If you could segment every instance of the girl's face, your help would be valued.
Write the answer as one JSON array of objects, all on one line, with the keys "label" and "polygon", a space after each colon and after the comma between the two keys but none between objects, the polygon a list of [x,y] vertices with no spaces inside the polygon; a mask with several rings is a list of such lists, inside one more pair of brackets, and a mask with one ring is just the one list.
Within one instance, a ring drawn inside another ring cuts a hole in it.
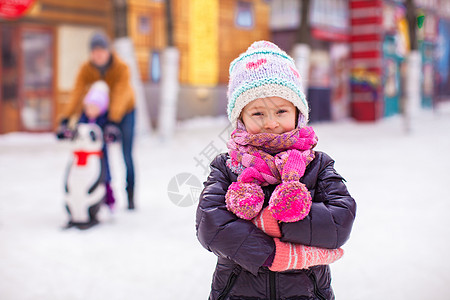
[{"label": "girl's face", "polygon": [[272,133],[281,134],[295,129],[296,125],[296,107],[291,102],[279,97],[268,97],[258,99],[251,102],[245,106],[242,112],[241,118],[248,132],[252,134],[263,133]]},{"label": "girl's face", "polygon": [[84,105],[84,108],[86,116],[91,120],[93,120],[97,118],[101,113],[100,109],[97,105],[89,103]]}]

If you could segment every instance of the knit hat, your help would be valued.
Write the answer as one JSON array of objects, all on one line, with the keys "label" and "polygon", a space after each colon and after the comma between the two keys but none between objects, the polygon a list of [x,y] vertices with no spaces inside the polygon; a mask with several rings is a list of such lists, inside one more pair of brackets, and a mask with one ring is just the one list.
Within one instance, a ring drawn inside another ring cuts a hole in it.
[{"label": "knit hat", "polygon": [[101,80],[94,82],[90,88],[84,99],[84,104],[92,104],[98,107],[100,111],[101,114],[107,111],[109,104],[109,88],[105,81]]},{"label": "knit hat", "polygon": [[230,75],[228,90],[228,104],[227,111],[228,117],[232,124],[236,126],[236,122],[245,106],[254,100],[261,98],[272,97],[280,97],[294,104],[305,118],[305,124],[308,120],[308,115],[309,111],[308,104],[302,89],[299,72],[297,70],[293,59],[276,45],[267,41],[256,41],[249,48],[231,63],[229,71]]},{"label": "knit hat", "polygon": [[110,43],[109,38],[102,32],[96,32],[92,37],[90,43],[90,50],[97,48],[109,49]]}]

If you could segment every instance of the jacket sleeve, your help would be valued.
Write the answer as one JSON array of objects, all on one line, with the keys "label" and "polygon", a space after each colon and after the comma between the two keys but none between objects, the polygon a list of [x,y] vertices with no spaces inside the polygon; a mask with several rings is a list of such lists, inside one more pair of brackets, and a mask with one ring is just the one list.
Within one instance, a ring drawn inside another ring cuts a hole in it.
[{"label": "jacket sleeve", "polygon": [[111,89],[110,96],[110,103],[108,117],[111,121],[118,123],[122,120],[128,109],[131,105],[130,103],[134,101],[134,93],[131,85],[130,78],[130,73],[128,67],[125,65],[123,65],[118,73],[118,78],[116,78],[115,82]]},{"label": "jacket sleeve", "polygon": [[89,77],[88,66],[85,64],[83,64],[78,73],[76,78],[74,87],[70,96],[68,103],[63,112],[61,118],[70,118],[75,114],[81,112],[83,104],[83,98],[87,92],[90,86],[90,82],[92,82]]},{"label": "jacket sleeve", "polygon": [[323,152],[320,158],[320,168],[318,172],[312,206],[309,215],[304,219],[300,221],[292,223],[281,223],[282,241],[297,243],[305,245],[333,249],[341,247],[349,238],[356,212],[356,205],[355,201],[350,195],[343,181],[343,178],[334,170],[334,161]]},{"label": "jacket sleeve", "polygon": [[200,242],[207,250],[211,251],[219,257],[227,258],[235,262],[252,273],[256,275],[259,269],[273,252],[276,247],[272,238],[268,236],[249,221],[241,219],[226,209],[225,197],[228,187],[232,182],[229,177],[229,173],[226,167],[226,155],[222,154],[214,159],[210,166],[211,171],[204,185],[204,189],[201,194],[199,204],[197,210],[196,221],[197,237]]}]

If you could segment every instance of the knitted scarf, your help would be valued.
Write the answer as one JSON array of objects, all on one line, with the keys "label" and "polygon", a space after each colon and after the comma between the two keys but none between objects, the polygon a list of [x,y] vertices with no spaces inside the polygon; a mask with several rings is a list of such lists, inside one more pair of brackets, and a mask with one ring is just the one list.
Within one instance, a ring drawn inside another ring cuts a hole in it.
[{"label": "knitted scarf", "polygon": [[230,185],[226,194],[226,208],[241,218],[249,220],[254,218],[261,210],[264,203],[264,195],[261,186],[272,184],[278,184],[269,201],[269,210],[275,219],[285,222],[294,222],[302,219],[308,215],[311,205],[311,196],[305,185],[299,181],[304,174],[306,167],[314,158],[314,148],[318,140],[312,128],[308,127],[298,128],[282,134],[263,133],[255,134],[250,134],[239,124],[233,132],[227,146],[229,150],[230,159],[227,163],[229,167],[239,175],[237,181]]}]

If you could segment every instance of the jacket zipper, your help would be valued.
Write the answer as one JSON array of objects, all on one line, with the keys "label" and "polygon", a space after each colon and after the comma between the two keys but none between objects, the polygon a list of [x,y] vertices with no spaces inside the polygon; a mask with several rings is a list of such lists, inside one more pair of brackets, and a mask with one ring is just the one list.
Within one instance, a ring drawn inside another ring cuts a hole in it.
[{"label": "jacket zipper", "polygon": [[239,267],[235,267],[237,268],[234,268],[231,274],[228,279],[227,283],[224,289],[217,299],[218,300],[225,300],[235,283],[236,280],[241,271],[241,268]]},{"label": "jacket zipper", "polygon": [[314,271],[310,270],[309,275],[309,276],[312,281],[314,285],[314,293],[318,299],[322,300],[326,300],[327,299],[323,296],[319,290],[316,278]]},{"label": "jacket zipper", "polygon": [[276,282],[275,278],[276,274],[275,272],[269,271],[269,286],[270,296],[270,300],[276,300]]}]

